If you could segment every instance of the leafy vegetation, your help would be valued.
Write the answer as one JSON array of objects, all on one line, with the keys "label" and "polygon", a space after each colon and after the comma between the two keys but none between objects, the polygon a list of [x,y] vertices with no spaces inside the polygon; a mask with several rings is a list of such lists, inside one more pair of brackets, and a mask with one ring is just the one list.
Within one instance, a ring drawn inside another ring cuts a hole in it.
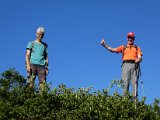
[{"label": "leafy vegetation", "polygon": [[36,87],[33,92],[28,88],[27,81],[24,77],[19,74],[15,69],[10,69],[1,74],[0,83],[0,120],[4,120],[8,119],[13,120],[38,120],[36,119],[43,120],[160,120],[160,100],[156,99],[153,105],[149,105],[145,104],[145,97],[141,101],[137,101],[136,106],[130,95],[123,97],[116,92],[111,95],[108,90],[103,90],[102,92],[98,91],[91,93],[91,87],[87,88],[80,88],[76,90],[72,88],[68,88],[63,84],[59,85],[57,89],[56,87],[51,90],[46,85],[46,88],[41,94]]}]

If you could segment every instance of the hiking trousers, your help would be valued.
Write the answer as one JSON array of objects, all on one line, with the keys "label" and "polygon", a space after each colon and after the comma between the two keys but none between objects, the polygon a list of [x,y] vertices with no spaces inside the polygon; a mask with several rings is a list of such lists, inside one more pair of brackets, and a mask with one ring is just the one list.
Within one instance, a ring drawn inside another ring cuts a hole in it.
[{"label": "hiking trousers", "polygon": [[43,85],[46,80],[46,76],[45,67],[43,66],[32,64],[31,65],[31,69],[29,81],[31,89],[32,88],[33,88],[35,82],[36,76],[38,76],[39,84],[39,89],[42,90],[43,89]]},{"label": "hiking trousers", "polygon": [[136,68],[135,70],[135,63],[123,63],[122,66],[122,75],[123,89],[123,95],[126,95],[129,91],[130,82],[132,85],[132,95],[133,97],[137,97],[138,95],[138,78],[139,68]]}]

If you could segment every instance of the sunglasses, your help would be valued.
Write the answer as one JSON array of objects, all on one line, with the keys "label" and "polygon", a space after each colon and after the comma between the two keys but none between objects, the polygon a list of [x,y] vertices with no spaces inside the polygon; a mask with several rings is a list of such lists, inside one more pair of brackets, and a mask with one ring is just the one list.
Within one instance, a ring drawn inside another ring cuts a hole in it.
[{"label": "sunglasses", "polygon": [[134,41],[134,37],[128,37],[128,39],[133,39]]}]

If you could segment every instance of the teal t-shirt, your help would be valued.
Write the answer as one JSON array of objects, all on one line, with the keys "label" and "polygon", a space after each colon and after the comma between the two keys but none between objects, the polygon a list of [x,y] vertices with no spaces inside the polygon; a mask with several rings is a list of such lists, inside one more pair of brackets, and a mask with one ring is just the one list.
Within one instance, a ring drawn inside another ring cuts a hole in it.
[{"label": "teal t-shirt", "polygon": [[46,43],[42,42],[43,43],[38,43],[34,41],[30,42],[29,41],[27,48],[28,49],[32,50],[31,51],[30,62],[32,64],[43,65],[41,66],[45,65],[46,61],[46,58],[45,58],[48,53],[48,45]]}]

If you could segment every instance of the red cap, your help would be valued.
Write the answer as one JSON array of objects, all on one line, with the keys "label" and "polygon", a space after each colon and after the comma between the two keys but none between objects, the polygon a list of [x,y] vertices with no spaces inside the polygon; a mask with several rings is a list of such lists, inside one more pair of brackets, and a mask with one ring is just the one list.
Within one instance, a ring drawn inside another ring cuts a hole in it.
[{"label": "red cap", "polygon": [[135,37],[134,33],[133,32],[129,32],[127,35],[127,37]]}]

